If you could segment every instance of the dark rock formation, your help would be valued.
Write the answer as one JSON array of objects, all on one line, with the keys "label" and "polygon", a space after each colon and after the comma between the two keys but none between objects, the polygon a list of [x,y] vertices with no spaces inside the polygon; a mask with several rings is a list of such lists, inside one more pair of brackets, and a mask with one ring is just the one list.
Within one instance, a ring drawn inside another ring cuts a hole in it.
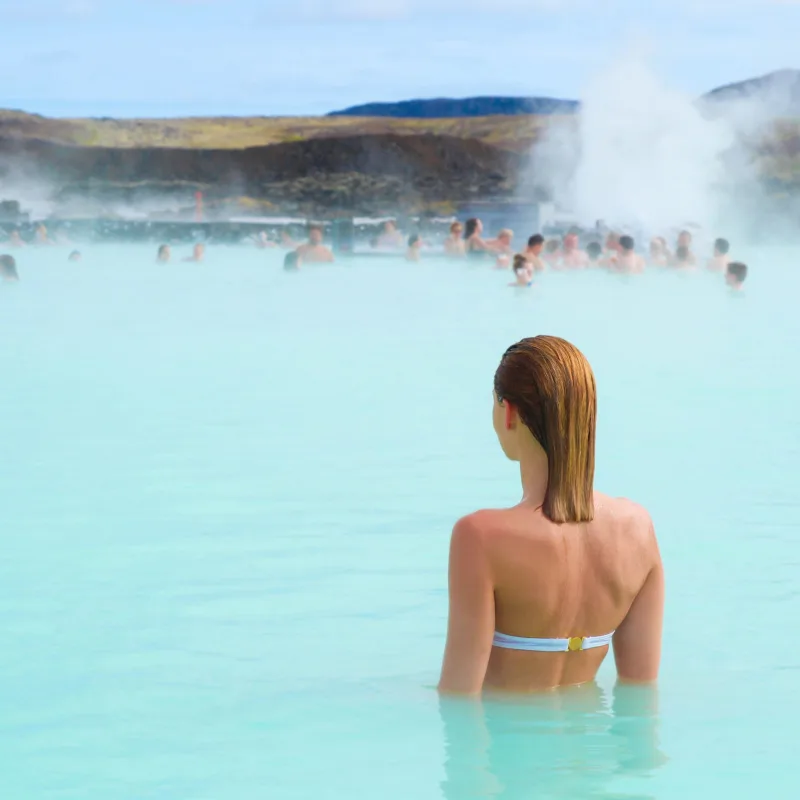
[{"label": "dark rock formation", "polygon": [[393,103],[372,103],[352,107],[339,111],[332,112],[327,116],[386,117],[433,119],[505,115],[537,115],[570,114],[577,112],[579,105],[578,101],[539,97],[528,98],[512,97],[474,97],[462,99],[439,98],[422,100],[418,99]]},{"label": "dark rock formation", "polygon": [[315,139],[239,150],[202,150],[159,148],[123,148],[79,147],[32,139],[0,139],[0,159],[19,168],[35,169],[37,179],[49,181],[60,201],[91,196],[113,200],[133,201],[155,195],[189,196],[200,189],[210,197],[241,196],[270,200],[277,208],[308,210],[331,209],[374,212],[378,208],[412,208],[429,203],[509,196],[514,190],[523,162],[522,156],[473,140],[442,136],[367,135],[342,138]]}]

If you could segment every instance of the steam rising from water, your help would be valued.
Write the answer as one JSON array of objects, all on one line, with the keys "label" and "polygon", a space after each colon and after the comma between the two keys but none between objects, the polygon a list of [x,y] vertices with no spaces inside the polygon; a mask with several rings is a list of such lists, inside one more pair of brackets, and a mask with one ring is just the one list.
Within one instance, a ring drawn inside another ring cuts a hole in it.
[{"label": "steam rising from water", "polygon": [[592,79],[584,93],[579,121],[555,125],[532,155],[537,184],[545,186],[560,205],[571,210],[582,224],[589,226],[601,219],[612,226],[642,228],[652,231],[664,231],[692,223],[708,228],[718,222],[725,194],[735,179],[743,178],[747,163],[737,162],[740,175],[732,176],[731,150],[737,139],[735,127],[727,115],[710,116],[694,97],[664,86],[636,53],[621,58]]},{"label": "steam rising from water", "polygon": [[723,176],[723,155],[734,143],[733,131],[722,119],[714,120],[704,117],[694,98],[663,86],[641,61],[628,56],[599,75],[590,83],[585,94],[580,125],[581,152],[575,179],[575,209],[582,220],[591,221],[602,218],[613,224],[634,223],[654,231],[682,225],[690,221],[705,225],[715,222],[717,189]]}]

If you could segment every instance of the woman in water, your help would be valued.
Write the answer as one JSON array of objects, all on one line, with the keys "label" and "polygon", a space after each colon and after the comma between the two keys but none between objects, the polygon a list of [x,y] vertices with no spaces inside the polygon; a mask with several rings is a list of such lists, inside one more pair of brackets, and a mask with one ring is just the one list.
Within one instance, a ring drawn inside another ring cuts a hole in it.
[{"label": "woman in water", "polygon": [[465,242],[463,238],[463,227],[461,223],[457,221],[450,226],[450,235],[445,239],[444,246],[445,253],[451,257],[463,257],[466,253]]},{"label": "woman in water", "polygon": [[652,522],[646,510],[627,500],[610,498],[593,491],[595,449],[596,389],[592,368],[579,350],[561,338],[540,336],[520,341],[505,352],[494,378],[493,424],[502,449],[509,459],[519,462],[523,493],[520,503],[510,509],[478,511],[456,522],[451,539],[449,579],[450,609],[446,648],[439,687],[443,693],[478,694],[484,689],[518,692],[540,691],[592,681],[612,644],[619,679],[635,682],[654,682],[659,672],[664,594],[663,570]]},{"label": "woman in water", "polygon": [[483,226],[481,220],[477,218],[471,218],[466,221],[464,233],[465,252],[470,256],[484,256],[491,251],[491,247],[481,236],[483,230]]},{"label": "woman in water", "polygon": [[515,277],[515,281],[508,286],[526,288],[533,286],[533,280],[532,280],[534,268],[530,261],[527,258],[525,254],[515,254],[513,261],[513,270]]},{"label": "woman in water", "polygon": [[157,263],[168,263],[171,258],[171,251],[170,246],[166,244],[162,244],[158,249],[157,256]]}]

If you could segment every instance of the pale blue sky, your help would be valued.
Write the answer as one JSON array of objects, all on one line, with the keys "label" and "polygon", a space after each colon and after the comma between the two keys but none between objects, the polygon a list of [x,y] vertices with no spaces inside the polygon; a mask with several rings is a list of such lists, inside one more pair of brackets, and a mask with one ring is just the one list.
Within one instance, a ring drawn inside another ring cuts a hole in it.
[{"label": "pale blue sky", "polygon": [[318,114],[364,101],[487,94],[579,97],[588,78],[633,41],[649,52],[653,68],[671,85],[696,94],[724,83],[787,67],[800,67],[796,38],[800,29],[800,0],[447,0],[0,0],[0,25],[4,35],[0,55],[0,105],[53,115],[170,116],[189,114]]}]

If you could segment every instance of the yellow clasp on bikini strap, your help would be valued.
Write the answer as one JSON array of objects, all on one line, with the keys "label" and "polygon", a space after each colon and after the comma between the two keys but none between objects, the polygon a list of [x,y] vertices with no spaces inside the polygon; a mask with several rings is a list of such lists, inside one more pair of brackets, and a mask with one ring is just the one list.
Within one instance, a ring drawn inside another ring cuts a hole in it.
[{"label": "yellow clasp on bikini strap", "polygon": [[584,647],[584,643],[585,639],[582,637],[573,637],[568,639],[568,651],[573,652],[582,651]]}]

